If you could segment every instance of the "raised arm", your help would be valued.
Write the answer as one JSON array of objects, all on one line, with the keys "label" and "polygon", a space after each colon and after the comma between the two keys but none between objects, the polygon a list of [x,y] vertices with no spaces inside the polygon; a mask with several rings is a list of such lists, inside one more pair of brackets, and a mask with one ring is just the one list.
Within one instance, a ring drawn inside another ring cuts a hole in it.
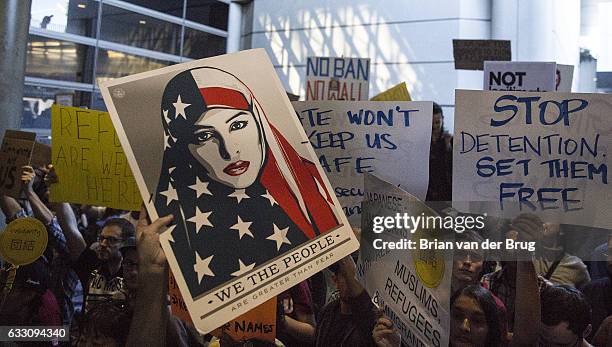
[{"label": "raised arm", "polygon": [[[76,261],[85,249],[87,244],[78,228],[78,224],[72,207],[67,203],[49,203],[50,207],[55,213],[59,224],[65,237],[69,253],[70,258],[72,261]],[[44,180],[46,185],[50,188],[51,185],[60,182],[54,167],[52,165],[48,165],[45,171],[45,175]]]},{"label": "raised arm", "polygon": [[165,254],[159,242],[159,236],[173,220],[173,215],[163,217],[150,224],[146,211],[143,206],[140,215],[140,219],[136,228],[137,248],[139,255],[139,288],[136,298],[134,312],[126,346],[166,346],[166,331],[169,314],[166,302],[168,286],[168,269]]},{"label": "raised arm", "polygon": [[[513,336],[510,346],[533,346],[537,343],[539,335],[539,327],[541,323],[541,311],[538,281],[533,262],[525,259],[530,259],[530,254],[520,254],[516,257],[520,259],[517,263],[515,311],[515,323]],[[524,214],[519,216],[512,221],[512,229],[516,231],[516,236],[519,241],[534,242],[542,232],[543,225],[542,221],[537,216]]]},{"label": "raised arm", "polygon": [[6,195],[2,195],[0,199],[0,207],[5,216],[6,221],[13,220],[22,209],[18,202],[12,197]]},{"label": "raised arm", "polygon": [[47,227],[52,221],[54,216],[47,206],[42,202],[40,198],[33,189],[33,183],[35,175],[34,169],[30,166],[23,166],[22,169],[21,179],[23,190],[32,208],[35,217],[41,221]]}]

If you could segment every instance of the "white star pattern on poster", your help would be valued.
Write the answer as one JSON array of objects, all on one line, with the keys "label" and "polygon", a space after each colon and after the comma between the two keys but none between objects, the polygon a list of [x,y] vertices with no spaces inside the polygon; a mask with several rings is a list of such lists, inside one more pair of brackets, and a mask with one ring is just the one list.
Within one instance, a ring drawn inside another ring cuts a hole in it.
[{"label": "white star pattern on poster", "polygon": [[229,229],[233,230],[237,230],[239,234],[239,240],[240,238],[241,240],[244,235],[248,235],[253,238],[254,238],[253,234],[252,233],[249,229],[249,228],[252,223],[253,222],[243,222],[239,215],[238,218],[238,222]]},{"label": "white star pattern on poster", "polygon": [[250,264],[245,266],[245,264],[239,258],[239,270],[232,273],[231,276],[237,277],[241,276],[251,270],[255,267],[255,263]]},{"label": "white star pattern on poster", "polygon": [[189,222],[195,223],[196,225],[196,235],[200,230],[202,226],[206,226],[213,227],[212,223],[209,220],[209,218],[212,213],[213,212],[201,212],[199,208],[200,207],[196,207],[196,211],[194,216],[186,220]]},{"label": "white star pattern on poster", "polygon": [[276,242],[277,250],[280,250],[283,244],[291,244],[290,240],[287,237],[287,233],[289,229],[288,227],[284,229],[281,229],[276,226],[277,225],[273,223],[274,233],[265,239],[271,240]]},{"label": "white star pattern on poster", "polygon": [[180,94],[179,94],[176,102],[172,103],[175,108],[175,115],[177,119],[180,115],[181,116],[186,120],[185,109],[186,108],[192,105],[190,104],[184,103],[182,102]]},{"label": "white star pattern on poster", "polygon": [[251,197],[247,195],[245,191],[245,189],[236,189],[233,193],[228,195],[228,197],[231,197],[236,198],[238,203],[240,203],[243,199],[247,199]]},{"label": "white star pattern on poster", "polygon": [[213,258],[213,256],[212,255],[206,259],[202,259],[197,252],[195,252],[196,260],[196,261],[194,265],[194,270],[197,274],[198,278],[198,282],[201,282],[203,277],[205,276],[209,276],[213,277],[215,276],[211,269],[210,268],[210,264]]},{"label": "white star pattern on poster", "polygon": [[270,193],[270,192],[266,190],[266,194],[265,194],[261,196],[269,200],[270,204],[270,206],[274,206],[274,204],[278,204],[274,198]]},{"label": "white star pattern on poster", "polygon": [[178,201],[178,197],[176,189],[173,187],[171,182],[169,182],[169,185],[168,190],[161,192],[160,193],[160,194],[165,196],[167,205],[171,205],[169,204],[173,201]]},{"label": "white star pattern on poster", "polygon": [[175,240],[174,240],[172,235],[172,231],[175,229],[176,225],[171,225],[173,226],[168,227],[166,231],[167,232],[169,236],[168,235],[168,240],[171,242],[175,242]]},{"label": "white star pattern on poster", "polygon": [[213,195],[208,189],[209,182],[203,182],[198,178],[200,177],[196,177],[196,183],[192,185],[189,186],[189,188],[196,191],[196,198],[198,198],[203,194],[208,194],[212,196]]}]

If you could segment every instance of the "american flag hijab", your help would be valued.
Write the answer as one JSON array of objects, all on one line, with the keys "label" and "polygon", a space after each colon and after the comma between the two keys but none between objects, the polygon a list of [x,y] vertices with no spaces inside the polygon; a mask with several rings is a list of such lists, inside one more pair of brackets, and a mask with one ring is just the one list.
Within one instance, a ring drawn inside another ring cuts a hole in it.
[{"label": "american flag hijab", "polygon": [[[314,164],[300,156],[291,145],[273,125],[249,88],[231,73],[212,67],[202,67],[181,72],[169,81],[165,88],[161,105],[161,114],[164,131],[165,145],[162,168],[155,196],[155,206],[159,215],[173,214],[176,219],[171,231],[171,245],[192,297],[196,298],[223,283],[245,274],[307,241],[340,225],[334,211],[333,202]],[[231,169],[239,163],[248,162],[247,170],[259,169],[253,182],[249,186],[237,188],[219,179],[205,167],[207,158],[212,158],[222,165],[228,165],[223,172],[243,172],[245,168]],[[220,112],[242,114],[243,121],[238,124],[230,118],[227,122],[216,120],[217,127],[206,127],[207,136],[197,135],[208,117],[225,117]],[[254,163],[243,157],[240,151],[252,153],[254,147],[260,148],[257,157],[260,162]],[[248,126],[250,134],[257,134],[255,138],[247,138],[240,135]],[[292,122],[293,114],[288,114],[286,121]],[[240,137],[235,143],[227,142]]]}]

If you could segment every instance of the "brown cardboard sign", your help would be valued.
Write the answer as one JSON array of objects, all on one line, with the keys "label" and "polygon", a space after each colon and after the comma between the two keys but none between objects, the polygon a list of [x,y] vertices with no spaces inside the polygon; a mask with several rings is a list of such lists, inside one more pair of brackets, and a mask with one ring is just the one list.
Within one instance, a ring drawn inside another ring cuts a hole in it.
[{"label": "brown cardboard sign", "polygon": [[483,70],[484,66],[484,61],[511,61],[511,45],[509,40],[467,40],[453,39],[453,52],[455,64],[455,69],[474,70]]},{"label": "brown cardboard sign", "polygon": [[18,197],[21,190],[20,176],[22,166],[29,165],[34,146],[36,134],[32,133],[12,130],[7,130],[0,149],[0,193],[14,197]]}]

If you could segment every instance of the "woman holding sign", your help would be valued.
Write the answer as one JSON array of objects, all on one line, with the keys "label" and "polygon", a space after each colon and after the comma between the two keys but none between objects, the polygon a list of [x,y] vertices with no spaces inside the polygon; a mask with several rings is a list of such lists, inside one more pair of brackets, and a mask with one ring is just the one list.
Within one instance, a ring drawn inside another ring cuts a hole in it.
[{"label": "woman holding sign", "polygon": [[179,218],[172,232],[173,247],[191,294],[195,297],[231,279],[245,274],[256,267],[319,235],[339,226],[339,219],[334,213],[332,200],[314,164],[302,158],[284,137],[268,120],[266,114],[248,87],[232,74],[216,68],[203,67],[185,71],[172,78],[166,86],[162,100],[161,111],[166,142],[161,173],[155,197],[155,205],[160,215],[171,214]]}]

